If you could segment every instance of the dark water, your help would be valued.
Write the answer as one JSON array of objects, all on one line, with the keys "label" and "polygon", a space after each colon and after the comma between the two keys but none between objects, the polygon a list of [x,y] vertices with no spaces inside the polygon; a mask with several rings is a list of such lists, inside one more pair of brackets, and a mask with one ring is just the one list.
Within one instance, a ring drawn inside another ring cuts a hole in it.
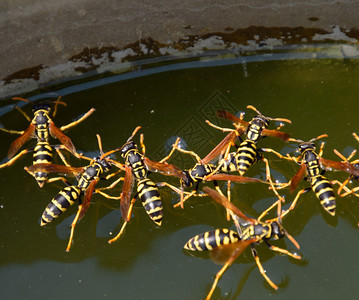
[{"label": "dark water", "polygon": [[[75,205],[54,222],[44,227],[39,226],[40,217],[47,204],[63,186],[59,182],[39,189],[35,181],[22,169],[31,163],[31,155],[26,155],[9,168],[1,169],[0,221],[1,225],[0,256],[1,291],[3,299],[60,299],[80,297],[84,299],[203,299],[211,286],[214,276],[220,267],[205,256],[193,257],[181,249],[190,237],[207,230],[234,226],[225,220],[223,210],[208,198],[188,200],[184,210],[174,209],[171,205],[179,198],[166,188],[161,189],[165,217],[161,228],[157,228],[149,218],[139,202],[135,205],[133,217],[122,238],[111,246],[107,242],[112,233],[117,233],[122,222],[118,202],[95,195],[85,217],[77,226],[71,253],[65,252],[71,222],[76,212]],[[141,125],[145,138],[147,156],[157,160],[166,154],[166,140],[178,134],[185,139],[189,149],[203,157],[223,138],[224,134],[204,124],[206,119],[226,127],[231,127],[230,123],[214,118],[214,111],[223,108],[233,112],[246,111],[245,120],[250,120],[254,114],[246,109],[247,104],[253,105],[267,116],[289,118],[293,123],[282,128],[294,137],[307,140],[327,132],[324,158],[336,159],[333,148],[348,155],[358,144],[351,135],[353,131],[358,132],[359,63],[355,60],[329,59],[306,60],[256,61],[248,63],[181,69],[142,76],[142,71],[136,72],[138,76],[106,84],[110,79],[91,84],[81,91],[76,86],[58,90],[68,107],[61,107],[54,121],[59,126],[66,124],[92,107],[96,108],[95,114],[68,133],[77,148],[92,156],[97,152],[96,132],[101,135],[105,151],[123,144],[136,126]],[[283,225],[299,242],[304,261],[297,261],[273,253],[264,245],[256,247],[268,276],[280,286],[277,292],[272,291],[259,272],[248,249],[223,276],[212,299],[304,299],[320,299],[357,298],[359,204],[356,197],[340,198],[337,202],[337,216],[333,218],[326,216],[312,191],[302,196],[296,209],[284,219]],[[237,206],[250,216],[256,217],[275,200],[272,193],[260,184],[233,185],[232,196]],[[278,160],[276,156],[268,155],[274,176],[280,180],[289,180],[297,170],[296,165]],[[2,115],[0,121],[6,128],[22,130],[29,124],[16,110]],[[261,140],[260,147],[270,147],[283,153],[295,150],[283,142],[272,138]],[[8,147],[17,136],[1,133],[1,157],[5,159]],[[190,167],[195,163],[191,157],[177,155],[171,161],[183,167]],[[248,176],[264,176],[264,165],[260,162],[248,172]],[[287,239],[273,244],[291,250],[296,249]],[[326,172],[328,178],[344,180],[346,175],[336,172]],[[67,156],[72,165],[81,166],[82,162]],[[152,178],[159,182],[168,179],[157,174],[153,174]],[[295,197],[283,189],[288,204]],[[23,109],[30,113],[31,107],[27,104]],[[117,196],[121,191],[116,189],[112,193]],[[299,187],[308,186],[304,181]],[[177,180],[169,179],[175,185]]]}]

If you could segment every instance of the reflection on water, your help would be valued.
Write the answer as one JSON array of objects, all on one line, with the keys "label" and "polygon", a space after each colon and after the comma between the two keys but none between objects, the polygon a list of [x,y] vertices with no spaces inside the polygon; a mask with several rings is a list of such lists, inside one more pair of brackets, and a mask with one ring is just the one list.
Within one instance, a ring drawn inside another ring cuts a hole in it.
[{"label": "reflection on water", "polygon": [[[207,65],[157,72],[143,70],[151,76],[127,76],[120,80],[108,79],[107,84],[86,83],[86,88],[70,87],[58,89],[68,107],[61,107],[54,121],[59,126],[66,124],[90,108],[95,107],[96,111],[87,121],[68,132],[76,147],[88,153],[97,151],[96,133],[100,134],[106,151],[122,145],[136,126],[141,125],[145,138],[146,154],[149,158],[158,159],[166,155],[168,140],[175,136],[183,136],[188,148],[203,158],[223,137],[223,133],[204,124],[206,119],[220,126],[231,127],[231,123],[216,118],[214,112],[221,108],[232,112],[243,111],[248,104],[254,105],[266,116],[289,118],[293,123],[282,128],[294,137],[306,140],[327,132],[324,158],[337,159],[332,149],[337,149],[346,154],[359,146],[350,133],[359,129],[357,97],[359,93],[359,69],[357,60],[328,59],[318,60],[311,59],[272,61],[258,56],[256,60],[246,61],[245,73],[242,64]],[[22,168],[32,163],[30,155],[26,155],[9,168],[1,169],[0,223],[2,228],[0,270],[4,299],[12,297],[19,299],[80,297],[94,300],[102,297],[130,299],[200,299],[205,297],[215,274],[221,268],[209,259],[190,256],[181,249],[189,238],[202,231],[232,226],[225,220],[223,209],[207,198],[190,199],[183,210],[173,208],[171,202],[178,196],[165,187],[160,190],[164,204],[164,219],[162,227],[156,227],[148,217],[139,201],[135,205],[132,219],[121,239],[110,245],[106,242],[121,228],[119,202],[94,195],[92,203],[84,218],[77,226],[71,253],[65,253],[69,228],[77,209],[75,205],[54,222],[44,227],[39,227],[39,220],[45,207],[63,186],[58,182],[39,189],[35,181]],[[245,252],[223,276],[214,294],[214,299],[258,298],[303,299],[303,291],[308,291],[308,298],[356,298],[358,266],[354,262],[357,258],[359,209],[357,198],[349,197],[337,200],[337,218],[328,218],[312,191],[302,195],[295,211],[284,219],[284,228],[299,241],[305,261],[299,262],[274,254],[264,246],[257,247],[262,262],[270,278],[281,287],[278,292],[271,291],[257,269],[250,253]],[[232,196],[236,205],[252,217],[258,216],[274,199],[266,187],[253,184],[232,186]],[[295,165],[268,154],[274,177],[282,182],[290,179],[299,168]],[[6,128],[20,130],[28,127],[28,122],[14,110],[7,113],[10,101],[4,102],[0,121]],[[294,148],[277,139],[267,138],[259,142],[259,147],[270,147],[282,153],[293,152]],[[177,154],[169,161],[185,168],[192,167],[195,162],[188,156]],[[17,136],[1,133],[1,160],[6,157],[8,146]],[[248,172],[248,176],[263,176],[264,165],[260,162]],[[326,172],[327,178],[343,180],[347,176],[338,172]],[[294,250],[290,242],[278,241],[275,245]],[[283,189],[282,193],[289,203],[295,196]],[[157,182],[169,179],[153,173],[151,177]],[[70,163],[80,167],[82,162],[69,156]],[[248,110],[244,120],[250,120],[253,114]],[[178,185],[177,179],[169,178],[172,184]],[[25,105],[23,109],[30,113],[30,105]],[[306,187],[308,183],[302,182],[298,188]],[[34,146],[34,140],[27,145]]]}]

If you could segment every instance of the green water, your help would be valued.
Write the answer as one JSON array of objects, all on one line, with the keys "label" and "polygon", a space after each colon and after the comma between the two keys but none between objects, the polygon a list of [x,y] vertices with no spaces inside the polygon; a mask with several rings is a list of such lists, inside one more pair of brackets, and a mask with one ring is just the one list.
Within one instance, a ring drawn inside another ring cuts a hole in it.
[{"label": "green water", "polygon": [[[205,256],[197,257],[191,256],[183,250],[183,246],[192,236],[207,230],[234,226],[225,220],[223,210],[208,198],[190,199],[183,210],[172,208],[177,196],[165,188],[161,189],[165,217],[161,228],[156,227],[146,214],[141,204],[137,202],[133,211],[134,215],[122,238],[111,246],[106,241],[119,231],[121,220],[118,201],[105,199],[97,194],[93,196],[91,205],[82,221],[77,226],[71,253],[65,252],[71,222],[76,212],[76,205],[46,227],[40,227],[39,222],[44,208],[63,186],[59,182],[39,189],[35,181],[22,168],[31,164],[31,155],[27,155],[8,168],[1,169],[0,222],[1,226],[0,255],[1,290],[3,299],[60,299],[80,297],[84,299],[204,299],[212,284],[214,276],[220,267]],[[250,120],[254,113],[245,109],[248,104],[256,106],[265,116],[289,118],[293,123],[282,128],[294,137],[305,140],[327,133],[324,157],[337,160],[333,148],[347,154],[358,145],[351,133],[358,130],[359,61],[353,60],[323,59],[309,60],[259,61],[245,64],[182,69],[152,74],[129,79],[101,85],[78,92],[68,87],[63,98],[68,107],[61,107],[54,121],[59,126],[66,124],[94,106],[97,110],[88,120],[67,132],[77,148],[90,155],[97,151],[96,132],[101,135],[105,151],[123,145],[136,126],[141,125],[145,138],[147,156],[156,160],[166,154],[165,145],[170,136],[180,135],[185,139],[189,149],[203,157],[223,138],[224,134],[204,124],[206,119],[223,126],[231,127],[230,123],[214,118],[214,111],[223,108],[232,112],[246,111],[245,120]],[[359,244],[358,234],[359,206],[357,198],[348,197],[337,200],[337,217],[328,218],[311,191],[301,197],[294,212],[285,217],[283,225],[299,242],[304,261],[297,261],[273,253],[264,245],[256,247],[268,276],[280,287],[276,293],[270,288],[259,272],[248,249],[223,276],[212,299],[336,299],[340,298],[357,299],[358,250]],[[232,196],[237,206],[250,216],[256,217],[276,199],[262,184],[233,185]],[[298,167],[268,154],[275,178],[289,180]],[[0,121],[6,128],[21,130],[28,126],[28,122],[15,110],[1,116]],[[295,150],[279,140],[268,138],[260,141],[259,146],[272,148],[283,153]],[[0,157],[5,159],[8,147],[16,136],[0,133],[2,139]],[[194,164],[193,158],[176,155],[171,162],[187,168]],[[248,176],[264,175],[263,163],[259,162],[248,172]],[[294,246],[286,239],[273,244],[294,251]],[[344,180],[346,175],[336,172],[326,172],[328,178]],[[288,203],[295,197],[286,191],[281,191]],[[81,166],[82,162],[67,156],[72,165]],[[168,179],[154,173],[152,178],[159,182]],[[27,105],[23,109],[30,113],[31,107]],[[299,187],[308,186],[304,181]],[[121,193],[117,188],[112,194]],[[176,180],[170,179],[173,184],[178,184]]]}]

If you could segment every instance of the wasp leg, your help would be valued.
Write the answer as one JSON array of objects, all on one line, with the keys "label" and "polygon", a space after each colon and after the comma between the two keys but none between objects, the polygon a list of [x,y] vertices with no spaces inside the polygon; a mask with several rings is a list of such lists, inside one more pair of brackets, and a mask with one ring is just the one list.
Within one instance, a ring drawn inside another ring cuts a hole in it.
[{"label": "wasp leg", "polygon": [[278,286],[274,284],[271,280],[266,274],[266,272],[263,267],[261,263],[257,253],[252,244],[252,249],[251,247],[252,253],[258,268],[260,272],[265,279],[274,290],[278,290]]},{"label": "wasp leg", "polygon": [[0,128],[0,131],[6,132],[12,134],[17,134],[21,135],[25,132],[23,131],[19,131],[6,129],[4,128]]},{"label": "wasp leg", "polygon": [[33,149],[26,149],[22,151],[15,156],[5,163],[0,165],[0,168],[3,168],[11,165],[19,158],[23,155],[33,151]]},{"label": "wasp leg", "polygon": [[173,154],[176,149],[178,149],[178,144],[180,140],[180,136],[179,138],[178,136],[175,142],[172,146],[172,148],[169,154],[161,160],[158,162],[162,163],[167,161]]},{"label": "wasp leg", "polygon": [[270,172],[269,163],[267,159],[263,157],[261,159],[265,162],[266,166],[266,180],[269,181],[270,185],[273,190],[273,191],[278,198],[283,202],[285,202],[285,199],[281,196],[279,194],[274,186],[273,181],[272,181]]},{"label": "wasp leg", "polygon": [[[120,181],[124,181],[124,177],[121,177],[119,178],[112,183],[112,184],[107,187],[99,188],[95,190],[97,191],[102,190],[111,189],[117,185]],[[105,180],[106,180],[115,175],[117,174],[114,173],[109,174],[108,176],[106,176]]]},{"label": "wasp leg", "polygon": [[212,123],[208,120],[204,121],[210,126],[214,128],[222,131],[223,132],[230,132],[235,131],[235,129],[225,128],[220,127]]},{"label": "wasp leg", "polygon": [[[124,230],[127,225],[129,221],[125,221],[122,226],[120,231],[114,238],[109,240],[108,243],[110,244],[114,242],[118,239],[119,239],[122,234],[123,234]],[[128,217],[127,219],[129,219],[129,217],[130,217],[132,213],[132,209],[135,201],[136,201],[136,198],[133,198],[130,205],[128,212]]]},{"label": "wasp leg", "polygon": [[268,208],[264,211],[262,213],[257,219],[259,222],[265,215],[266,217],[267,213],[275,207],[281,204],[281,200],[278,200],[274,203]]},{"label": "wasp leg", "polygon": [[[336,180],[331,181],[332,186],[333,185],[338,184],[339,186],[338,190],[337,191],[338,196],[343,197],[351,193],[351,191],[346,185],[348,184],[352,177],[350,175],[342,184],[340,181]],[[346,193],[341,194],[341,193],[344,188],[345,192]]]},{"label": "wasp leg", "polygon": [[199,162],[201,160],[199,156],[193,151],[186,150],[179,148],[176,146],[176,149],[181,152],[184,153],[192,155],[194,158],[195,156],[196,161]]},{"label": "wasp leg", "polygon": [[86,119],[87,118],[96,110],[93,108],[90,109],[90,110],[77,120],[70,123],[66,125],[61,127],[60,130],[63,131],[70,129],[70,128],[75,126]]},{"label": "wasp leg", "polygon": [[300,156],[296,158],[297,157],[292,157],[288,155],[286,156],[284,156],[278,152],[272,149],[268,148],[260,148],[260,151],[271,153],[272,153],[279,157],[279,158],[287,160],[294,161],[295,161],[297,164],[300,158]]},{"label": "wasp leg", "polygon": [[233,263],[233,260],[229,259],[217,274],[216,273],[215,279],[212,285],[211,289],[207,295],[206,300],[209,300],[211,297],[217,285],[219,280],[228,267]]},{"label": "wasp leg", "polygon": [[302,194],[307,192],[312,189],[308,187],[308,188],[300,190],[297,194],[291,205],[282,215],[283,218],[289,211],[290,211],[294,209],[299,198]]},{"label": "wasp leg", "polygon": [[51,178],[46,181],[46,183],[50,183],[60,180],[66,184],[68,186],[72,185],[71,184],[68,180],[63,177],[54,177],[56,178]]},{"label": "wasp leg", "polygon": [[281,253],[282,254],[286,255],[299,260],[302,258],[300,255],[291,253],[291,252],[285,249],[274,246],[270,244],[266,241],[265,242],[266,244],[270,250]]},{"label": "wasp leg", "polygon": [[74,220],[73,221],[71,227],[71,231],[70,236],[66,250],[66,252],[69,252],[70,250],[73,238],[74,230],[77,223],[78,222],[82,207],[82,205],[79,205],[77,213]]},{"label": "wasp leg", "polygon": [[[191,197],[193,196],[198,197],[203,197],[208,195],[204,193],[198,193],[196,194],[197,191],[195,190],[191,192],[187,192],[180,189],[166,182],[161,182],[156,184],[158,185],[156,186],[161,187],[166,186],[173,190],[174,191],[178,194],[180,195],[182,194],[186,194],[186,197],[189,197],[184,200],[186,200]],[[175,204],[174,207],[177,207],[181,205],[181,202],[179,202]]]},{"label": "wasp leg", "polygon": [[352,189],[347,192],[346,192],[342,194],[341,193],[341,197],[344,197],[350,194],[355,195],[353,196],[359,197],[359,194],[356,194],[357,191],[359,191],[359,187],[356,187]]},{"label": "wasp leg", "polygon": [[60,149],[64,149],[69,150],[63,145],[57,145],[53,147],[55,149],[63,163],[64,163],[65,166],[70,167],[71,167],[67,162],[64,156],[60,150]]}]

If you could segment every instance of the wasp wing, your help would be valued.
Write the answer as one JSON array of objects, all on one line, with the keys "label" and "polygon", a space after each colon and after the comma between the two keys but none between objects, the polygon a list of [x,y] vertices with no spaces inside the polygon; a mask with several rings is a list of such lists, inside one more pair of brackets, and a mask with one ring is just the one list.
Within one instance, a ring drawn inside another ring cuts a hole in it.
[{"label": "wasp wing", "polygon": [[31,123],[27,129],[14,141],[11,144],[8,151],[8,158],[11,159],[16,153],[24,144],[25,143],[34,136],[36,126],[35,125]]},{"label": "wasp wing", "polygon": [[206,181],[213,180],[221,180],[232,181],[241,183],[250,182],[259,182],[266,183],[262,180],[257,178],[252,178],[238,175],[224,174],[214,174],[207,177],[206,176]]},{"label": "wasp wing", "polygon": [[243,252],[248,246],[258,241],[258,239],[249,239],[245,240],[241,240],[234,243],[232,243],[220,246],[214,249],[210,252],[210,256],[213,261],[219,264],[224,264],[229,263],[229,265],[233,263]]},{"label": "wasp wing", "polygon": [[35,164],[28,167],[25,167],[25,170],[32,174],[36,172],[40,172],[42,171],[48,173],[58,173],[71,174],[75,176],[83,172],[85,168],[81,167],[71,167],[63,165],[54,164],[42,163],[38,163],[40,164]]},{"label": "wasp wing", "polygon": [[269,136],[279,138],[286,142],[289,141],[290,137],[288,133],[280,131],[274,130],[263,129],[262,134],[262,135],[267,136]]},{"label": "wasp wing", "polygon": [[252,224],[253,224],[257,221],[255,219],[247,217],[243,212],[232,203],[224,196],[219,193],[215,190],[208,187],[204,187],[203,190],[206,194],[208,194],[211,198],[224,207],[230,210],[235,214],[241,219]]},{"label": "wasp wing", "polygon": [[176,166],[172,164],[164,163],[162,163],[155,161],[148,159],[150,158],[144,157],[144,162],[149,170],[152,172],[159,172],[163,174],[164,175],[170,176],[174,176],[179,178],[186,179],[186,176],[184,172]]},{"label": "wasp wing", "polygon": [[297,172],[291,180],[290,188],[290,192],[293,192],[297,186],[304,176],[306,172],[306,166],[303,162],[300,166],[299,170]]},{"label": "wasp wing", "polygon": [[76,148],[75,147],[70,138],[63,133],[54,123],[55,122],[50,121],[49,126],[50,134],[54,137],[58,139],[68,150],[76,156],[77,156]]},{"label": "wasp wing", "polygon": [[234,115],[224,110],[218,110],[216,113],[217,116],[231,121],[237,124],[241,124],[243,127],[247,128],[249,125],[249,123]]},{"label": "wasp wing", "polygon": [[[225,152],[227,147],[236,140],[237,135],[236,131],[233,131],[229,133],[207,156],[201,160],[202,165],[203,164],[207,164],[211,162],[213,160],[219,155],[224,153]],[[244,132],[239,131],[241,130],[240,129],[237,130],[239,136],[240,135]]]},{"label": "wasp wing", "polygon": [[350,162],[341,162],[325,159],[321,157],[320,160],[321,165],[322,163],[323,168],[327,169],[327,167],[337,170],[346,172],[350,174],[355,176],[359,176],[359,169],[354,166],[355,165],[348,163]]},{"label": "wasp wing", "polygon": [[79,215],[79,219],[82,219],[83,217],[90,205],[92,196],[96,185],[98,181],[99,180],[92,180],[85,192],[84,199],[81,205],[81,210]]},{"label": "wasp wing", "polygon": [[133,181],[133,177],[132,168],[126,164],[125,169],[125,176],[122,193],[121,194],[121,213],[123,218],[127,223],[130,219],[130,216],[128,216],[128,212],[129,210],[131,197]]}]

